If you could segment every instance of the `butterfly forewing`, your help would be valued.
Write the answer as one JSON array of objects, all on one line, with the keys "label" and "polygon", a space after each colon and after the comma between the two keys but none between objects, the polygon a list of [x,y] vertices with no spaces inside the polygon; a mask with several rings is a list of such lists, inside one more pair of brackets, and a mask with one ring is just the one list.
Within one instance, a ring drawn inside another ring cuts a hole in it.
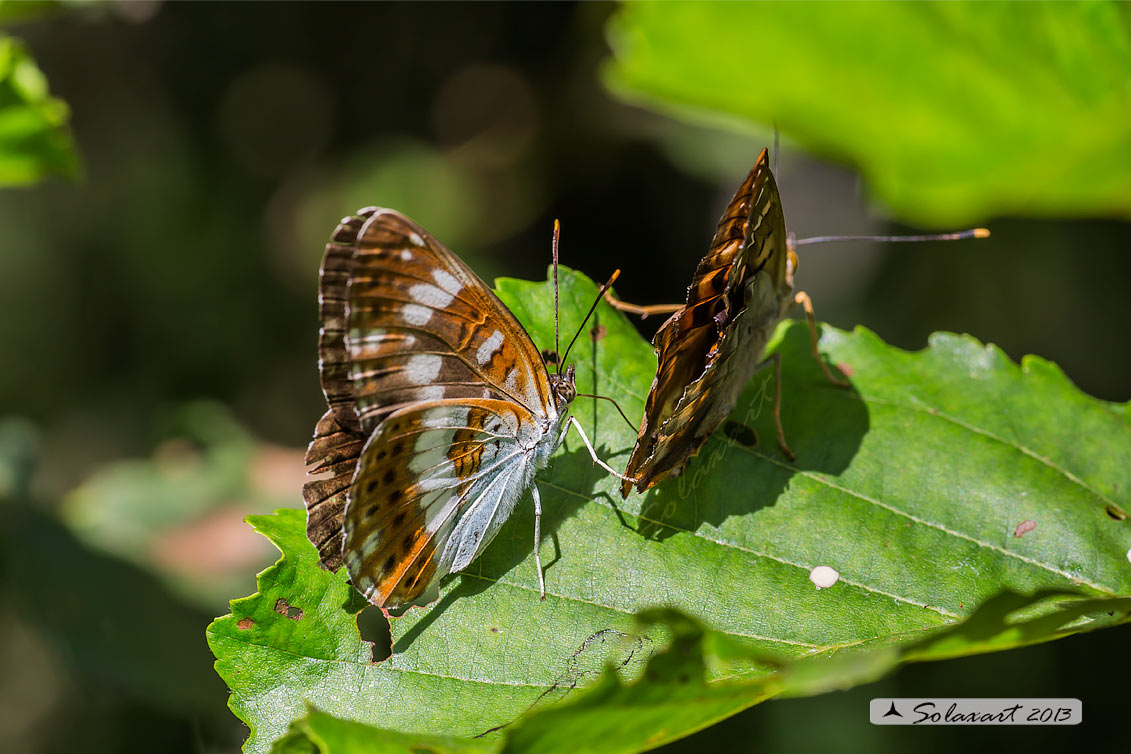
[{"label": "butterfly forewing", "polygon": [[[670,474],[678,474],[734,408],[741,390],[757,366],[766,342],[788,304],[792,288],[785,224],[778,194],[765,149],[724,212],[708,254],[700,261],[688,292],[687,304],[664,323],[653,340],[658,359],[657,373],[647,398],[638,440],[626,468],[626,476],[634,477],[641,492]],[[633,485],[625,481],[621,493],[627,495]]]},{"label": "butterfly forewing", "polygon": [[383,415],[413,402],[446,398],[493,398],[516,401],[535,412],[551,406],[547,375],[538,352],[521,326],[487,287],[461,261],[418,226],[400,214],[381,209],[369,218],[360,232],[348,289],[348,330],[345,338],[354,403],[362,428],[371,431]]}]

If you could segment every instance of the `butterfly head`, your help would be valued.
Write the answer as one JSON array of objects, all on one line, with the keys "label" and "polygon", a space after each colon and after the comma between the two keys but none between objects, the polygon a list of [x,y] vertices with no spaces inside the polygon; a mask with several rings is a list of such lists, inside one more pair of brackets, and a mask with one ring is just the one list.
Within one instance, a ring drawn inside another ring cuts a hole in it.
[{"label": "butterfly head", "polygon": [[562,373],[552,373],[548,375],[551,389],[555,402],[555,406],[560,414],[564,413],[577,394],[575,379],[575,369],[574,365],[568,365]]}]

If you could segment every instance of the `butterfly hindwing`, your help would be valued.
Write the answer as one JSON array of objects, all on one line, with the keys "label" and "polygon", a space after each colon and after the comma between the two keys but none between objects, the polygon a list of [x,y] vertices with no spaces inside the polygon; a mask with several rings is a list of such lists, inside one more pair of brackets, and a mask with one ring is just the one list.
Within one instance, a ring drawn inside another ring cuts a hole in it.
[{"label": "butterfly hindwing", "polygon": [[307,509],[307,536],[318,550],[322,565],[333,572],[342,565],[342,536],[341,527],[348,494],[365,438],[358,432],[342,428],[333,410],[328,410],[319,421],[305,458],[309,474],[324,475],[303,485],[303,494]]},{"label": "butterfly hindwing", "polygon": [[534,464],[528,449],[542,437],[528,410],[511,401],[488,400],[445,400],[419,403],[388,415],[368,441],[352,486],[344,521],[345,563],[355,586],[375,604],[390,605],[424,604],[436,598],[440,578],[466,567],[498,531],[533,476]]}]

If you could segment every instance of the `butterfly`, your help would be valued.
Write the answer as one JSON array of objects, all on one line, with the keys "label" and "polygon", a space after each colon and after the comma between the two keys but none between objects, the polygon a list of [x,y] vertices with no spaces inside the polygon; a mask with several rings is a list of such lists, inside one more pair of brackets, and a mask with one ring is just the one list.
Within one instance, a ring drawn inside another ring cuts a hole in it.
[{"label": "butterfly", "polygon": [[621,302],[606,292],[606,300],[616,308],[644,316],[661,311],[674,313],[657,332],[653,342],[658,360],[657,372],[647,397],[637,441],[624,472],[632,479],[621,484],[625,498],[634,486],[642,492],[668,476],[677,476],[733,410],[742,390],[755,371],[771,363],[775,366],[774,418],[779,448],[791,461],[796,458],[786,442],[781,422],[781,367],[778,353],[762,361],[762,353],[770,337],[791,304],[801,304],[806,314],[812,354],[829,382],[843,388],[849,384],[833,373],[819,354],[816,322],[812,302],[805,292],[793,292],[793,277],[799,264],[794,246],[829,241],[862,240],[898,242],[987,238],[991,232],[983,228],[933,235],[889,236],[825,236],[794,240],[787,234],[779,193],[769,164],[768,150],[763,149],[721,217],[709,251],[698,265],[684,305],[642,307]]},{"label": "butterfly", "polygon": [[552,374],[528,333],[495,294],[456,256],[414,222],[394,210],[370,207],[342,220],[326,248],[320,273],[320,379],[329,408],[319,421],[306,456],[309,475],[321,475],[304,486],[309,536],[324,566],[334,571],[344,564],[355,587],[373,604],[394,611],[435,601],[442,577],[466,568],[488,545],[529,488],[535,508],[535,556],[543,599],[546,591],[539,553],[541,502],[534,474],[546,465],[571,424],[578,429],[594,461],[611,473],[621,476],[598,458],[569,408],[577,393],[573,366]]},{"label": "butterfly", "polygon": [[[789,243],[780,198],[768,161],[768,151],[764,148],[723,214],[707,255],[698,263],[684,306],[670,307],[676,310],[657,332],[653,341],[658,360],[657,372],[647,396],[637,441],[626,467],[622,493],[626,498],[633,486],[642,492],[668,476],[677,476],[733,410],[741,392],[755,371],[773,361],[778,384],[774,410],[779,447],[791,460],[795,457],[786,442],[780,420],[780,358],[775,354],[763,362],[762,352],[777,324],[794,301],[804,305],[810,321],[813,350],[817,354],[815,322],[809,297],[802,293],[793,296],[793,276],[799,260]],[[619,308],[643,314],[658,309],[609,301]],[[837,385],[848,384],[833,375],[818,357],[827,377]]]}]

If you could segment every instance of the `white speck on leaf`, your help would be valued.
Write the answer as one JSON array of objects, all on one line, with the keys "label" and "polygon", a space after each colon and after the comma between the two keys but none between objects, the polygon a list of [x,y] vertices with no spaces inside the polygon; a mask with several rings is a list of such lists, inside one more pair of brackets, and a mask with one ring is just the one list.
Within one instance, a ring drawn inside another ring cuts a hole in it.
[{"label": "white speck on leaf", "polygon": [[838,571],[828,566],[817,566],[810,571],[809,578],[811,582],[819,589],[831,587],[839,580],[840,575]]}]

